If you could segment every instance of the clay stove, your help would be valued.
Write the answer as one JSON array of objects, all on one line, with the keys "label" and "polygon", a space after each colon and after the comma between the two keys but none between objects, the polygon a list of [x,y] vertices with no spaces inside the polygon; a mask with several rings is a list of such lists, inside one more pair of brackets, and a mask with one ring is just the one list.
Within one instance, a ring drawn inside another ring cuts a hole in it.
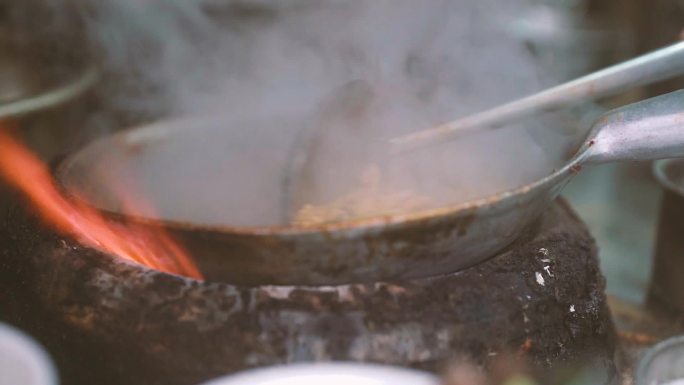
[{"label": "clay stove", "polygon": [[49,348],[60,369],[65,384],[194,384],[219,375],[257,366],[306,361],[348,360],[385,363],[438,371],[452,359],[465,356],[485,365],[500,354],[515,354],[529,359],[540,367],[553,368],[586,361],[597,363],[610,375],[614,370],[615,341],[594,242],[584,224],[561,199],[511,247],[480,265],[452,274],[412,280],[315,287],[285,286],[240,286],[218,282],[203,282],[151,270],[77,244],[52,232],[18,207],[12,210],[0,234],[1,257],[0,298],[7,319],[31,332]]}]

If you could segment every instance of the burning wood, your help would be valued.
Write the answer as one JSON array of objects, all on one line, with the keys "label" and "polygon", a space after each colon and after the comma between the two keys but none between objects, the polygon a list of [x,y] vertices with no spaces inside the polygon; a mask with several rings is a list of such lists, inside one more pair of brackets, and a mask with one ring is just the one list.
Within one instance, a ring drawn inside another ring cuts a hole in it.
[{"label": "burning wood", "polygon": [[[40,217],[59,231],[73,236],[85,245],[97,248],[133,262],[162,271],[199,279],[203,278],[191,258],[180,245],[161,229],[154,230],[131,223],[114,223],[106,219],[95,209],[84,204],[65,198],[56,185],[46,165],[4,128],[0,128],[0,176],[26,196]],[[128,208],[133,205],[133,200],[125,196]]]}]

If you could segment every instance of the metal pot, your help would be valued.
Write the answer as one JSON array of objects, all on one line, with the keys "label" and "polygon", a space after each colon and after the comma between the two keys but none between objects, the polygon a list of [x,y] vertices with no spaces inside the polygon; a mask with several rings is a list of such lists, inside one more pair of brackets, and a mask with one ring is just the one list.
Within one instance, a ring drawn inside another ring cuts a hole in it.
[{"label": "metal pot", "polygon": [[[581,147],[565,163],[545,178],[492,196],[453,206],[401,215],[364,219],[310,227],[240,223],[241,215],[248,214],[267,217],[278,215],[286,153],[270,151],[289,128],[285,124],[245,127],[241,130],[224,130],[226,122],[220,119],[186,120],[160,123],[132,130],[95,142],[66,160],[59,169],[59,179],[66,189],[115,217],[122,218],[121,204],[112,194],[122,183],[135,182],[137,189],[134,193],[155,204],[160,212],[141,211],[125,218],[153,227],[163,227],[183,241],[209,280],[222,280],[243,285],[274,284],[324,285],[432,276],[457,271],[482,261],[511,244],[554,200],[571,177],[585,165],[622,160],[643,160],[684,156],[684,91],[679,91],[613,111],[600,119]],[[214,220],[188,221],[202,205],[197,202],[213,202],[205,216],[217,215]],[[201,172],[213,176],[201,182],[192,178]],[[258,205],[245,206],[249,199],[259,201]],[[196,153],[200,163],[189,160]],[[218,188],[222,181],[229,181],[223,189]],[[112,173],[112,164],[122,166]],[[249,184],[258,188],[242,189]]]},{"label": "metal pot", "polygon": [[654,265],[648,295],[648,303],[662,310],[677,314],[684,314],[684,266],[684,239],[681,235],[684,225],[684,159],[674,159],[655,162],[653,168],[654,175],[663,188],[663,195],[660,212],[657,240],[654,258]]},{"label": "metal pot", "polygon": [[658,344],[645,353],[638,365],[634,377],[634,385],[654,385],[679,384],[684,381],[684,336],[677,336],[669,339]]},{"label": "metal pot", "polygon": [[[76,109],[72,102],[80,97],[94,85],[98,78],[98,71],[84,63],[74,63],[72,70],[55,73],[41,69],[45,64],[34,59],[23,50],[14,48],[7,55],[0,58],[0,120],[16,128],[16,133],[23,137],[34,150],[46,160],[50,160],[56,155],[63,154],[74,141],[75,119],[82,111]],[[7,48],[0,41],[0,47]],[[57,67],[59,63],[50,63]]]},{"label": "metal pot", "polygon": [[[78,60],[66,63],[56,62],[46,63],[42,57],[36,55],[27,48],[21,48],[0,39],[0,47],[3,51],[3,55],[0,59],[0,129],[11,129],[15,135],[19,137],[37,154],[46,161],[50,161],[59,155],[63,155],[78,144],[78,140],[83,138],[80,134],[85,114],[84,104],[75,102],[83,99],[87,91],[94,85],[98,78],[98,70]],[[4,215],[4,209],[9,199],[1,182],[0,184],[0,215]]]}]

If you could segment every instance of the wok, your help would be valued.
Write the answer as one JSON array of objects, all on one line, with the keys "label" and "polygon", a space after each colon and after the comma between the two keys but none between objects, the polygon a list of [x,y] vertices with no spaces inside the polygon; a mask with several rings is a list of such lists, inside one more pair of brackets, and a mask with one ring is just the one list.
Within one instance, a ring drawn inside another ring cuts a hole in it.
[{"label": "wok", "polygon": [[[297,124],[284,124],[275,131],[262,131],[273,124],[255,125],[243,121],[244,131],[226,133],[225,122],[210,118],[163,122],[119,133],[92,143],[65,160],[58,169],[58,178],[65,189],[116,219],[126,218],[151,227],[161,227],[180,239],[194,257],[207,279],[246,285],[273,284],[326,285],[423,277],[454,272],[481,262],[512,243],[547,207],[582,166],[622,160],[646,160],[684,156],[684,89],[609,112],[597,121],[572,156],[547,176],[532,183],[477,200],[441,208],[394,216],[369,218],[311,227],[279,225],[271,217],[279,215],[285,162],[289,154],[262,150],[293,145],[282,141],[297,135],[277,136],[274,132],[296,131]],[[159,212],[141,210],[124,215],[114,192],[124,185],[129,193],[151,200]],[[210,126],[231,137],[209,135],[201,128]],[[203,209],[205,202],[223,202],[213,208]],[[262,223],[250,223],[247,218],[264,218]],[[225,215],[231,215],[231,226],[225,225]],[[258,165],[260,171],[257,176],[250,170]],[[260,202],[252,205],[243,204],[251,200]],[[207,178],[192,178],[200,173]]]}]

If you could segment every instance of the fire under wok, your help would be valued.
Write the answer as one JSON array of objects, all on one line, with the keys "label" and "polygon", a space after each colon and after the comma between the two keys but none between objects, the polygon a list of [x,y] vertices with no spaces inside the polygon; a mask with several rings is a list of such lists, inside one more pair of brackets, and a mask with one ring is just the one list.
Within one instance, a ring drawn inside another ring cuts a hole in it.
[{"label": "fire under wok", "polygon": [[[530,182],[511,184],[492,193],[457,203],[401,214],[369,217],[311,226],[299,226],[282,222],[282,200],[287,150],[296,135],[284,134],[298,131],[295,124],[282,124],[276,129],[269,123],[241,122],[244,130],[224,130],[225,122],[221,118],[183,119],[166,121],[125,131],[92,143],[66,159],[58,168],[58,178],[65,191],[102,211],[114,220],[131,220],[146,226],[164,228],[186,247],[207,279],[245,285],[270,284],[326,285],[423,277],[454,272],[481,262],[511,244],[551,203],[574,174],[583,166],[615,161],[644,160],[684,156],[684,90],[616,109],[602,116],[556,164],[539,165],[541,172]],[[123,187],[127,195],[144,201],[134,212],[125,211],[120,192]]]}]

